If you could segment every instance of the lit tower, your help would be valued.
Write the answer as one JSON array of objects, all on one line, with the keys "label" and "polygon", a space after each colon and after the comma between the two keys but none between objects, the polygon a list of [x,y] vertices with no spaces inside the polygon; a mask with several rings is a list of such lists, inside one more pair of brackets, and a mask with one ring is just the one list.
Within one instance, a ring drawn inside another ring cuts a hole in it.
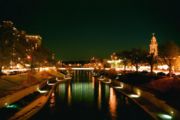
[{"label": "lit tower", "polygon": [[153,54],[154,57],[157,57],[158,55],[158,45],[155,35],[155,33],[152,34],[151,42],[149,46],[149,54]]}]

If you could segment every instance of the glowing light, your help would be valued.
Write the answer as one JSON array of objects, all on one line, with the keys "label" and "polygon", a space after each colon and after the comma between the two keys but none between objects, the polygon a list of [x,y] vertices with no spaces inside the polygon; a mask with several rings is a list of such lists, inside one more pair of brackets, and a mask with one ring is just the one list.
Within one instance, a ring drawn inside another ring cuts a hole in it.
[{"label": "glowing light", "polygon": [[116,95],[115,94],[113,88],[110,88],[110,92],[109,105],[111,116],[114,117],[116,115],[117,103]]},{"label": "glowing light", "polygon": [[18,64],[17,63],[16,68],[20,69],[24,68],[24,66],[20,64]]},{"label": "glowing light", "polygon": [[95,84],[94,85],[95,82],[95,77],[92,77],[92,86],[94,90]]},{"label": "glowing light", "polygon": [[52,109],[55,105],[55,98],[54,91],[51,95],[50,100],[50,106]]},{"label": "glowing light", "polygon": [[7,103],[5,103],[5,107],[8,108],[17,108],[17,105],[12,104],[10,105]]},{"label": "glowing light", "polygon": [[164,70],[168,70],[169,66],[168,68],[168,65],[161,65],[157,66],[159,69]]},{"label": "glowing light", "polygon": [[23,69],[20,68],[18,69],[3,69],[2,72],[8,75],[9,74],[16,71],[23,72],[29,70],[26,68],[21,68]]},{"label": "glowing light", "polygon": [[140,96],[136,94],[130,94],[129,97],[132,98],[139,98]]},{"label": "glowing light", "polygon": [[158,114],[159,117],[164,120],[172,120],[173,117],[167,114]]},{"label": "glowing light", "polygon": [[124,84],[122,83],[120,83],[120,86],[116,86],[113,88],[118,89],[123,89],[124,88]]},{"label": "glowing light", "polygon": [[141,90],[140,89],[136,89],[136,94],[139,96],[141,96]]},{"label": "glowing light", "polygon": [[56,67],[40,67],[39,70],[41,71],[45,71],[56,70]]},{"label": "glowing light", "polygon": [[113,88],[118,89],[123,89],[123,86],[116,86]]},{"label": "glowing light", "polygon": [[31,60],[31,56],[29,54],[27,57],[28,60]]},{"label": "glowing light", "polygon": [[39,86],[37,89],[37,91],[42,94],[45,93],[49,92],[46,90],[40,90]]},{"label": "glowing light", "polygon": [[50,95],[53,97],[55,96],[54,92]]},{"label": "glowing light", "polygon": [[98,66],[101,66],[103,64],[99,63]]},{"label": "glowing light", "polygon": [[71,93],[71,87],[69,83],[68,88],[68,105],[71,105],[72,94]]},{"label": "glowing light", "polygon": [[[75,67],[70,68],[73,70],[94,70],[94,68],[92,67],[77,67],[79,68]],[[57,68],[60,70],[66,70],[68,68]],[[97,68],[98,68],[98,67],[97,66]]]},{"label": "glowing light", "polygon": [[105,70],[110,70],[110,68],[105,68]]},{"label": "glowing light", "polygon": [[116,71],[124,70],[122,68],[115,68]]},{"label": "glowing light", "polygon": [[172,116],[174,113],[173,111],[170,112]]},{"label": "glowing light", "polygon": [[114,63],[119,63],[123,60],[118,59],[120,60],[108,60],[107,62],[111,64]]},{"label": "glowing light", "polygon": [[98,108],[101,109],[101,97],[102,99],[101,90],[101,83],[99,81],[98,88]]},{"label": "glowing light", "polygon": [[48,79],[47,81],[47,85],[52,86],[56,84],[57,83],[49,83]]},{"label": "glowing light", "polygon": [[55,100],[53,96],[50,100],[50,107],[54,107]]}]

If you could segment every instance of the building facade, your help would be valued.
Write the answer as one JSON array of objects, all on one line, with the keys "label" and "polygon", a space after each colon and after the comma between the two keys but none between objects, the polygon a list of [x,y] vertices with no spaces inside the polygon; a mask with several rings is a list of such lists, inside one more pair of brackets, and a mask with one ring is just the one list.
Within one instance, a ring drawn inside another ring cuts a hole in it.
[{"label": "building facade", "polygon": [[149,54],[151,54],[155,57],[159,56],[158,55],[158,45],[157,40],[154,33],[152,35],[151,42],[149,46]]}]

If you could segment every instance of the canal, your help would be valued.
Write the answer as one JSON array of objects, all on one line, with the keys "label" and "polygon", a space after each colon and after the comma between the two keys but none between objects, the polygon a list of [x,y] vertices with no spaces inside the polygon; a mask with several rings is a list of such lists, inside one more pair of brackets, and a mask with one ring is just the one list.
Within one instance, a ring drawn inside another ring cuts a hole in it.
[{"label": "canal", "polygon": [[92,78],[91,72],[87,71],[74,71],[73,74],[73,79],[69,81],[57,85],[48,102],[41,111],[34,116],[31,120],[70,120],[74,119],[81,120],[151,120],[151,119],[148,114],[143,111],[140,107],[135,104],[129,99],[113,89],[112,87],[106,84],[102,83],[93,77]]}]

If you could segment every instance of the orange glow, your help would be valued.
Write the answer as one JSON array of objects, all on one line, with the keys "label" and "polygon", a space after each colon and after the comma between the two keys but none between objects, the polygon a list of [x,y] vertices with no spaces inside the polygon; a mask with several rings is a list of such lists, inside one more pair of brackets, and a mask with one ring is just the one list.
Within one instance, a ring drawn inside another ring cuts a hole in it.
[{"label": "orange glow", "polygon": [[141,90],[137,88],[135,90],[137,95],[140,96],[141,96]]},{"label": "orange glow", "polygon": [[31,60],[31,56],[29,54],[27,57],[28,60]]},{"label": "orange glow", "polygon": [[95,86],[94,82],[95,84],[95,77],[92,77],[92,86],[94,90],[94,84]]},{"label": "orange glow", "polygon": [[116,114],[116,108],[117,110],[116,106],[117,108],[116,104],[117,106],[117,101],[113,88],[110,88],[110,93],[109,106],[111,115],[114,120],[116,118],[114,118]]},{"label": "orange glow", "polygon": [[101,109],[101,96],[102,98],[101,91],[101,84],[99,80],[98,93],[98,108]]},{"label": "orange glow", "polygon": [[50,100],[50,106],[52,109],[55,105],[55,100],[54,91],[51,95]]},{"label": "orange glow", "polygon": [[71,91],[71,87],[69,83],[68,88],[68,105],[71,105],[71,96],[72,98]]},{"label": "orange glow", "polygon": [[53,97],[56,95],[53,93],[50,95]]}]

